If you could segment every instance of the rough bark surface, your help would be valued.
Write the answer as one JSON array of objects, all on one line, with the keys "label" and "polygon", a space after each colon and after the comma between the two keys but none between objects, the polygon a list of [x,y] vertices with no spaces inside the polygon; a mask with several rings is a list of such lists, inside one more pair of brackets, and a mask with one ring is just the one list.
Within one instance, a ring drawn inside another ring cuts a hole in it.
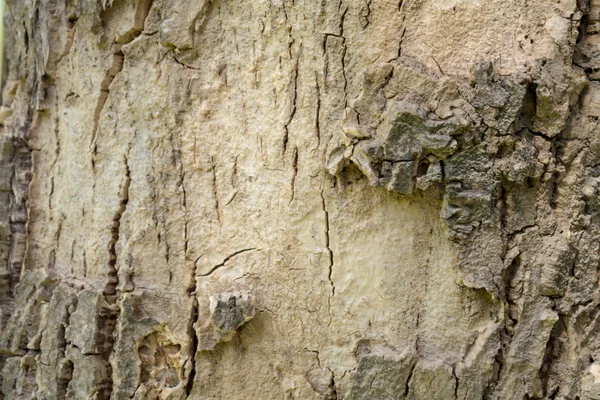
[{"label": "rough bark surface", "polygon": [[7,63],[0,112],[0,340],[1,393],[4,399],[413,399],[600,399],[600,82],[600,2],[596,0],[243,0],[8,0],[5,18]]}]

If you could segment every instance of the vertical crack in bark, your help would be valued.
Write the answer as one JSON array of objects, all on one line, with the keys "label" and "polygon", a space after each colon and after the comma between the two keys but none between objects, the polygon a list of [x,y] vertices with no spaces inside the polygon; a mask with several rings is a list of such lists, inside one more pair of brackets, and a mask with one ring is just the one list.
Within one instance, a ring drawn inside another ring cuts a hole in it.
[{"label": "vertical crack in bark", "polygon": [[324,228],[325,244],[328,254],[329,261],[328,266],[327,277],[330,284],[331,290],[331,294],[328,298],[328,304],[329,322],[328,326],[332,324],[331,307],[331,299],[335,294],[335,286],[332,277],[334,262],[334,254],[330,246],[330,224],[329,213],[326,206],[326,202],[324,194],[321,189],[322,208],[324,215],[324,222],[325,226]]},{"label": "vertical crack in bark", "polygon": [[[506,231],[507,221],[508,214],[507,216],[507,198],[509,189],[505,188],[506,183],[504,179],[500,184],[498,190],[499,190],[498,199],[498,210],[500,218],[499,217],[500,223],[500,228],[503,233],[507,232]],[[504,253],[501,258],[504,259],[505,255]],[[506,254],[506,249],[504,251]]]},{"label": "vertical crack in bark", "polygon": [[233,202],[236,197],[238,193],[237,184],[237,172],[238,166],[237,164],[240,154],[237,154],[234,160],[230,182],[232,188],[232,192],[223,206],[227,206]]},{"label": "vertical crack in bark", "polygon": [[321,90],[319,84],[318,75],[315,70],[315,79],[314,77],[316,90],[317,99],[316,97],[315,116],[315,129],[317,138],[317,142],[316,149],[320,148],[321,136],[320,122],[321,106]]},{"label": "vertical crack in bark", "polygon": [[93,117],[93,122],[91,139],[92,161],[92,166],[95,170],[95,157],[97,150],[96,139],[97,141],[97,133],[100,117],[110,93],[110,86],[116,77],[123,69],[125,56],[121,49],[123,45],[130,43],[135,39],[140,36],[144,29],[146,20],[154,0],[143,0],[138,3],[135,14],[133,27],[126,33],[115,40],[115,49],[112,55],[112,62],[103,79],[100,86],[100,94],[97,101]]},{"label": "vertical crack in bark", "polygon": [[512,297],[512,290],[515,284],[515,280],[521,264],[520,255],[516,255],[509,266],[503,271],[502,275],[504,286],[505,319],[505,333],[508,339],[514,335],[514,330],[518,322],[517,318],[512,316],[511,312],[516,306],[514,299]]},{"label": "vertical crack in bark", "polygon": [[124,63],[124,54],[121,50],[121,46],[117,44],[117,50],[112,55],[112,63],[110,68],[106,71],[105,76],[101,83],[100,93],[93,116],[93,122],[91,140],[92,160],[92,165],[95,169],[95,158],[97,150],[97,146],[96,142],[97,138],[97,133],[100,117],[110,93],[109,89],[110,85],[118,74],[118,73],[122,71]]},{"label": "vertical crack in bark", "polygon": [[217,166],[214,160],[214,156],[210,156],[210,161],[211,165],[210,169],[212,176],[212,180],[213,196],[215,203],[215,210],[218,223],[220,224],[222,223],[221,218],[221,210],[218,191],[217,179],[216,168]]},{"label": "vertical crack in bark", "polygon": [[183,162],[181,158],[178,159],[179,178],[179,182],[178,186],[181,191],[181,195],[180,204],[182,209],[184,213],[184,257],[187,261],[187,256],[189,244],[189,225],[190,221],[188,213],[187,202],[187,192],[185,186],[185,174],[183,166]]},{"label": "vertical crack in bark", "polygon": [[[54,94],[54,111],[56,114],[54,120],[54,129],[53,129],[55,144],[55,152],[54,157],[51,164],[49,168],[50,171],[53,171],[56,164],[60,156],[61,148],[61,144],[59,127],[60,123],[59,112],[59,106],[58,95],[55,89]],[[51,211],[52,207],[52,200],[55,188],[54,175],[52,172],[50,175],[50,191],[48,197],[48,207]]]},{"label": "vertical crack in bark", "polygon": [[[403,26],[400,32],[400,38],[398,42],[398,47],[396,60],[399,60],[402,55],[402,48],[403,42],[405,38],[406,34],[406,28],[404,27]],[[403,24],[404,22],[405,16],[403,16],[402,21]],[[394,60],[392,60],[387,61],[390,62]]]},{"label": "vertical crack in bark", "polygon": [[69,17],[67,20],[67,29],[68,27],[67,36],[67,41],[64,49],[58,57],[54,63],[55,69],[61,61],[70,53],[74,41],[76,30],[76,24],[79,18],[73,17]]},{"label": "vertical crack in bark", "polygon": [[48,198],[48,209],[51,210],[52,210],[52,199],[54,192],[55,187],[54,180],[54,176],[51,176],[50,179],[50,188]]},{"label": "vertical crack in bark", "polygon": [[130,174],[130,170],[127,159],[125,156],[125,166],[126,170],[124,180],[121,189],[119,207],[113,219],[112,235],[108,245],[109,253],[109,271],[108,273],[109,279],[105,288],[104,292],[108,302],[113,305],[116,301],[115,295],[116,297],[117,292],[116,288],[118,284],[118,271],[116,266],[117,260],[116,245],[120,237],[120,230],[121,218],[126,210],[129,199],[129,192],[131,180]]},{"label": "vertical crack in bark", "polygon": [[335,374],[328,366],[327,368],[331,375],[329,387],[331,394],[331,395],[328,400],[336,400],[338,399],[337,386],[335,378]]},{"label": "vertical crack in bark", "polygon": [[190,352],[189,357],[190,367],[190,371],[187,378],[186,389],[186,397],[189,397],[192,392],[195,378],[196,374],[196,355],[198,351],[198,339],[195,327],[198,321],[199,316],[198,307],[198,302],[195,296],[194,297],[188,331],[190,338]]},{"label": "vertical crack in bark", "polygon": [[[127,155],[124,156],[125,172],[124,182],[121,187],[120,200],[119,207],[113,219],[113,226],[111,230],[111,238],[108,245],[109,257],[107,282],[104,291],[104,297],[108,304],[115,306],[117,304],[119,295],[117,288],[119,283],[119,279],[117,265],[117,258],[116,245],[120,237],[120,226],[122,217],[126,210],[130,195],[131,174],[128,162]],[[117,311],[103,317],[102,323],[107,329],[107,333],[106,337],[107,343],[106,349],[102,355],[102,359],[106,366],[109,378],[103,391],[101,398],[110,399],[114,384],[112,375],[113,373],[110,358],[116,341],[115,332],[118,315]]]},{"label": "vertical crack in bark", "polygon": [[346,15],[348,11],[348,7],[347,6],[341,16],[340,25],[340,36],[342,39],[342,43],[343,49],[341,57],[342,65],[342,73],[344,81],[343,92],[344,90],[344,108],[348,107],[348,91],[347,89],[348,85],[348,81],[346,71],[346,63],[345,59],[347,52],[347,48],[346,39],[344,36],[344,23]]},{"label": "vertical crack in bark", "polygon": [[456,366],[453,366],[452,369],[452,375],[455,381],[454,394],[454,399],[457,400],[458,400],[459,381],[459,378],[456,372]]},{"label": "vertical crack in bark", "polygon": [[294,147],[293,159],[292,166],[293,172],[292,170],[291,187],[291,198],[289,202],[290,205],[293,201],[295,197],[295,184],[298,172],[298,148]]},{"label": "vertical crack in bark", "polygon": [[284,132],[282,148],[284,153],[286,152],[289,138],[289,126],[293,120],[296,113],[297,107],[297,95],[298,75],[299,59],[296,60],[292,73],[292,87],[290,111],[287,119],[284,125]]},{"label": "vertical crack in bark", "polygon": [[542,390],[541,394],[545,397],[550,397],[558,392],[558,387],[554,388],[554,390],[550,393],[549,381],[553,363],[557,357],[558,350],[559,344],[560,346],[559,337],[565,329],[562,315],[559,315],[559,319],[554,326],[547,341],[543,360],[538,373],[538,378],[541,382]]},{"label": "vertical crack in bark", "polygon": [[413,376],[414,371],[416,366],[416,362],[413,362],[410,369],[407,379],[405,383],[404,397],[407,398],[409,394],[410,390],[410,386]]},{"label": "vertical crack in bark", "polygon": [[187,260],[187,256],[189,245],[189,224],[190,222],[186,212],[184,224],[184,256]]},{"label": "vertical crack in bark", "polygon": [[190,295],[195,295],[197,290],[199,273],[198,275],[198,261],[205,255],[203,254],[202,254],[194,260],[194,265],[191,271],[191,274],[189,284],[187,289],[187,293]]},{"label": "vertical crack in bark", "polygon": [[325,216],[325,244],[329,255],[328,278],[331,285],[332,291],[332,295],[335,295],[335,288],[334,284],[332,280],[332,276],[334,261],[334,254],[330,246],[330,224],[329,213],[326,207],[326,201],[323,192],[321,192],[322,204],[323,209]]}]

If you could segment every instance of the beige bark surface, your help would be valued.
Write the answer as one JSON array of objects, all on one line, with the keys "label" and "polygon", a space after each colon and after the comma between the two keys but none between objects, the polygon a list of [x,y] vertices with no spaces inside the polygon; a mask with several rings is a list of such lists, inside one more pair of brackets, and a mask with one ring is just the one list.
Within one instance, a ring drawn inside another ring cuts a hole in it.
[{"label": "beige bark surface", "polygon": [[596,0],[213,0],[7,0],[5,19],[5,71],[0,112],[0,344],[1,392],[5,399],[291,399],[313,400],[462,399],[600,399],[600,213],[600,35],[600,3]]}]

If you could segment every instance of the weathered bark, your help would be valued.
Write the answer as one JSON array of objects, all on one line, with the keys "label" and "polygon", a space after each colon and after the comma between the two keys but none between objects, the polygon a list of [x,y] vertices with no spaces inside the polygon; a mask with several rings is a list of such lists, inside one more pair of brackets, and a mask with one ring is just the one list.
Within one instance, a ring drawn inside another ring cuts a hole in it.
[{"label": "weathered bark", "polygon": [[9,0],[5,20],[6,71],[0,111],[0,255],[0,308],[2,392],[5,399],[571,399],[600,399],[600,298],[598,289],[600,253],[600,40],[600,4],[595,0],[340,0],[196,1],[174,0]]}]

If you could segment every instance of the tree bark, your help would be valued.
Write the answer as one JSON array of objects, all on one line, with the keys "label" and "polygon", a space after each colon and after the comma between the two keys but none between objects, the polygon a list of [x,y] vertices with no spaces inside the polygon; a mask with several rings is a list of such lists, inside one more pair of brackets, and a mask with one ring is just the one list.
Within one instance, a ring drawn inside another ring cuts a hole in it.
[{"label": "tree bark", "polygon": [[5,69],[0,114],[0,345],[1,391],[4,399],[377,399],[563,399],[600,400],[600,127],[600,4],[595,0],[324,0],[317,2],[294,0],[7,0],[5,19]]}]

